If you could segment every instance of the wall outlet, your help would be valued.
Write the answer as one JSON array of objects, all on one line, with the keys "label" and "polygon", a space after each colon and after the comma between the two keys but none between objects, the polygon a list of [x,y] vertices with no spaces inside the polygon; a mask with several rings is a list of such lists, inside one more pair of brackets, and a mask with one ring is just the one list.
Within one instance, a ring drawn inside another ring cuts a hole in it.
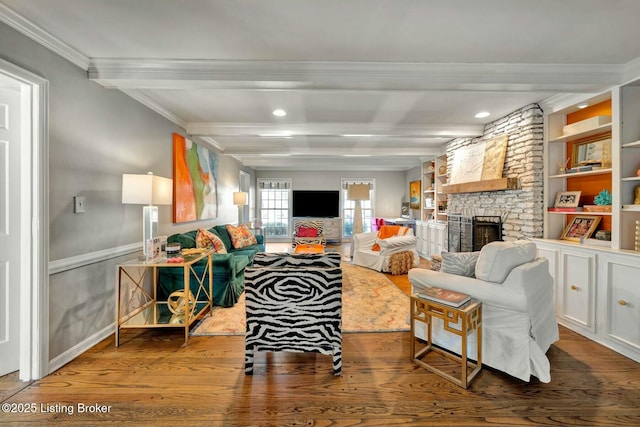
[{"label": "wall outlet", "polygon": [[74,213],[85,213],[86,211],[86,200],[85,196],[74,196]]}]

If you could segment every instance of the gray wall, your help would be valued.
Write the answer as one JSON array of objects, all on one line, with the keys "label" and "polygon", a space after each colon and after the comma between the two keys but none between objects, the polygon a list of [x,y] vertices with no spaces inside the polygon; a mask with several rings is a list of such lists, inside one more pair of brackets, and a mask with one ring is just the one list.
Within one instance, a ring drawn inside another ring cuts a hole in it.
[{"label": "gray wall", "polygon": [[[184,130],[121,92],[104,88],[88,80],[86,72],[0,22],[0,57],[47,79],[50,83],[49,112],[50,173],[49,178],[50,206],[50,261],[72,259],[98,251],[107,251],[142,240],[142,206],[121,205],[121,181],[123,173],[144,173],[151,171],[160,176],[172,177],[172,132],[184,134]],[[50,358],[55,358],[113,323],[115,308],[115,262],[134,257],[130,256],[102,260],[89,265],[50,275],[50,309],[49,316]],[[237,220],[237,207],[232,204],[232,192],[237,191],[240,165],[235,159],[221,155],[218,187],[219,209],[215,220],[173,226],[171,206],[160,206],[160,234],[168,234]],[[73,198],[76,194],[85,196],[87,213],[73,214]]]},{"label": "gray wall", "polygon": [[259,171],[255,172],[257,178],[291,178],[293,190],[340,190],[341,178],[374,178],[376,183],[375,215],[379,217],[396,217],[400,216],[402,201],[408,201],[408,186],[405,171],[278,171]]}]

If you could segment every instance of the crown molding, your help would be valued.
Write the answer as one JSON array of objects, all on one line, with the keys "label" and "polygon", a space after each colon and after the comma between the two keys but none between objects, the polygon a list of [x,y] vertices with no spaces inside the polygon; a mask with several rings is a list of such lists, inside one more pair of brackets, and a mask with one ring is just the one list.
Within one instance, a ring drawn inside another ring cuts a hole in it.
[{"label": "crown molding", "polygon": [[22,16],[4,4],[0,3],[0,20],[24,35],[28,37],[79,67],[84,70],[88,69],[90,62],[90,58],[62,41]]},{"label": "crown molding", "polygon": [[640,79],[640,58],[635,58],[637,59],[631,61],[625,65],[624,70],[624,78],[622,83],[625,84]]},{"label": "crown molding", "polygon": [[167,119],[186,130],[187,122],[181,118],[165,108],[159,104],[154,100],[142,92],[137,90],[127,89],[121,89],[122,92],[144,105]]}]

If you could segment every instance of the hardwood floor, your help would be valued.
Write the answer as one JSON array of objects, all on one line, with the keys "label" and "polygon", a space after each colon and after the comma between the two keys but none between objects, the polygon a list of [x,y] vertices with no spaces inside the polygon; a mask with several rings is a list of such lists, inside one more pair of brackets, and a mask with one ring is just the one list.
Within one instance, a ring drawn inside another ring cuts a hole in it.
[{"label": "hardwood floor", "polygon": [[[187,347],[182,347],[182,332],[167,330],[124,330],[117,349],[111,336],[67,365],[43,379],[26,384],[18,382],[16,373],[0,378],[0,396],[9,409],[25,409],[21,404],[35,404],[35,414],[0,411],[0,424],[14,426],[84,426],[108,424],[130,426],[477,426],[485,425],[586,426],[640,425],[640,364],[561,327],[561,338],[548,352],[552,368],[552,383],[523,382],[486,367],[467,391],[409,362],[409,333],[347,334],[343,336],[343,376],[332,376],[330,357],[316,354],[280,353],[257,353],[254,376],[244,376],[244,339],[238,336],[192,337]],[[408,290],[406,275],[392,279]]]}]

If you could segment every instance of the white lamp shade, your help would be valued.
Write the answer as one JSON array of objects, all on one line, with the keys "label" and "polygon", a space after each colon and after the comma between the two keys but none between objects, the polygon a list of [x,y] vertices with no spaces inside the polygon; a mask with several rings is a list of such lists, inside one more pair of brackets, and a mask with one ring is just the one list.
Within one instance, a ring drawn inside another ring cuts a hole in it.
[{"label": "white lamp shade", "polygon": [[347,199],[352,201],[361,200],[369,200],[369,184],[350,184],[347,189]]},{"label": "white lamp shade", "polygon": [[129,204],[164,205],[171,205],[173,197],[173,190],[172,179],[156,176],[150,173],[148,174],[123,174],[122,187],[122,204]]},{"label": "white lamp shade", "polygon": [[248,193],[246,192],[234,192],[233,195],[233,204],[241,206],[249,204],[248,203]]}]

